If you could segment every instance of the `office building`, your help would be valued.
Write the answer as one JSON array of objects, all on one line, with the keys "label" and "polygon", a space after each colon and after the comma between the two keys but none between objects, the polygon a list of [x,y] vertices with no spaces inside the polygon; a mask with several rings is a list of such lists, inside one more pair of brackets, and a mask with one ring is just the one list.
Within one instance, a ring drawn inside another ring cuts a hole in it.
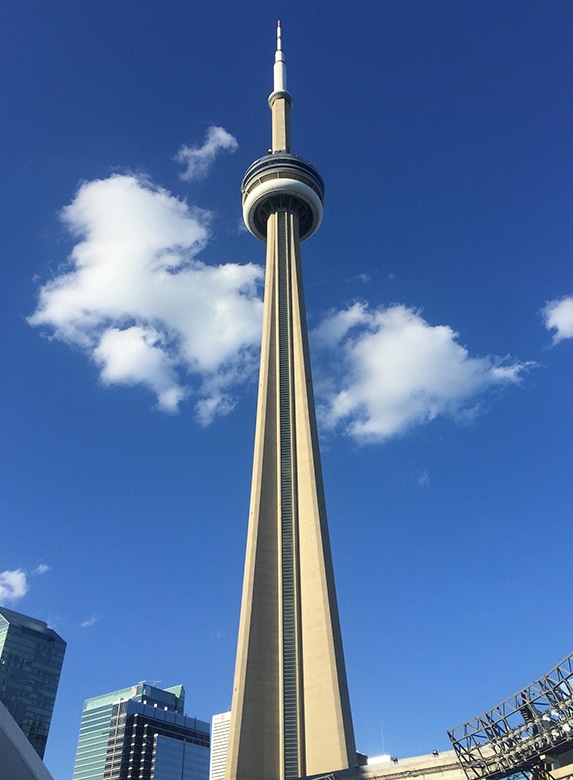
[{"label": "office building", "polygon": [[214,715],[212,719],[211,732],[211,748],[210,763],[209,780],[224,780],[229,737],[231,715],[230,711],[220,714]]},{"label": "office building", "polygon": [[73,776],[73,780],[172,780],[208,780],[210,735],[208,723],[184,715],[185,692],[182,685],[163,690],[142,682],[134,686],[86,700],[84,704]]},{"label": "office building", "polygon": [[279,22],[271,94],[268,100],[272,115],[272,149],[252,164],[245,174],[242,185],[243,218],[250,233],[266,243],[266,271],[260,375],[247,549],[232,703],[226,780],[281,780],[344,769],[357,763],[328,534],[315,415],[301,272],[300,243],[313,235],[322,221],[324,188],[320,174],[309,162],[291,152],[290,127],[291,95],[287,90],[285,61]]},{"label": "office building", "polygon": [[43,622],[0,606],[0,699],[40,757],[43,759],[66,646],[63,639]]}]

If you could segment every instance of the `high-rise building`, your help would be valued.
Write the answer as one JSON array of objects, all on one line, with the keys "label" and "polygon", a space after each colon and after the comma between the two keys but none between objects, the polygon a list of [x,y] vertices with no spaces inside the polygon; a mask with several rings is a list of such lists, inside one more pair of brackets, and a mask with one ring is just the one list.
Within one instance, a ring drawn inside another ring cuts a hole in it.
[{"label": "high-rise building", "polygon": [[209,780],[224,780],[229,737],[231,713],[230,711],[223,713],[212,716],[211,733],[211,748],[210,763]]},{"label": "high-rise building", "polygon": [[209,723],[184,715],[185,692],[182,685],[162,690],[141,681],[138,685],[86,700],[84,704],[74,770],[73,780],[129,780],[134,777],[140,780],[208,780],[210,735]]},{"label": "high-rise building", "polygon": [[0,606],[0,699],[41,758],[44,754],[66,646],[65,641],[42,621],[21,614]]},{"label": "high-rise building", "polygon": [[272,115],[272,149],[248,168],[242,183],[243,217],[249,231],[267,244],[261,362],[248,537],[234,684],[226,780],[283,780],[352,767],[357,760],[345,670],[325,510],[301,274],[300,243],[315,233],[322,219],[324,186],[320,174],[309,162],[291,152],[290,131],[291,94],[287,91],[285,62],[279,22],[274,68],[273,91],[268,99]]}]

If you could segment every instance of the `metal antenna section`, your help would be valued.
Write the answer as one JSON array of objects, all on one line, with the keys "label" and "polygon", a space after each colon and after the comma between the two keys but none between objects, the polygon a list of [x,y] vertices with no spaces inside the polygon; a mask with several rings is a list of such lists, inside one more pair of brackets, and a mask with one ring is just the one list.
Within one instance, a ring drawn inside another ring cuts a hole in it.
[{"label": "metal antenna section", "polygon": [[286,68],[286,64],[282,47],[282,37],[280,21],[277,22],[277,36],[273,75],[273,92],[287,92]]},{"label": "metal antenna section", "polygon": [[550,777],[548,770],[563,753],[573,749],[573,652],[545,675],[489,711],[449,731],[448,735],[468,780],[502,780],[518,773],[528,773],[539,780]]}]

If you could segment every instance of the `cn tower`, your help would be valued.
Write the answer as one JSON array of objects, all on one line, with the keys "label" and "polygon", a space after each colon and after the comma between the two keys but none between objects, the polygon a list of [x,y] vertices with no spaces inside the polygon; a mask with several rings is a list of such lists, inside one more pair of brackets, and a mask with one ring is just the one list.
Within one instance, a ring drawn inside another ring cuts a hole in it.
[{"label": "cn tower", "polygon": [[283,780],[348,768],[357,762],[328,534],[313,395],[300,260],[300,243],[316,232],[322,219],[324,188],[320,174],[309,162],[291,152],[290,115],[293,100],[287,89],[286,68],[278,22],[273,89],[268,101],[272,114],[272,149],[248,168],[242,183],[243,218],[250,232],[267,244],[262,345],[249,524],[225,780]]}]

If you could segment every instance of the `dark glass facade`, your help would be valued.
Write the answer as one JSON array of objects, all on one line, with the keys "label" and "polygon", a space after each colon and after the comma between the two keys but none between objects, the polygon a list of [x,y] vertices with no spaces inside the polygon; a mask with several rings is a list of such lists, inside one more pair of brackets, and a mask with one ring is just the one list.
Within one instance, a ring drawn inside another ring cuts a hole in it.
[{"label": "dark glass facade", "polygon": [[43,758],[66,646],[64,640],[44,622],[0,606],[0,699],[29,740],[39,756]]},{"label": "dark glass facade", "polygon": [[85,701],[73,780],[191,780],[208,780],[210,738],[209,723],[183,715],[184,693],[182,686],[164,690],[140,682],[139,685]]}]

